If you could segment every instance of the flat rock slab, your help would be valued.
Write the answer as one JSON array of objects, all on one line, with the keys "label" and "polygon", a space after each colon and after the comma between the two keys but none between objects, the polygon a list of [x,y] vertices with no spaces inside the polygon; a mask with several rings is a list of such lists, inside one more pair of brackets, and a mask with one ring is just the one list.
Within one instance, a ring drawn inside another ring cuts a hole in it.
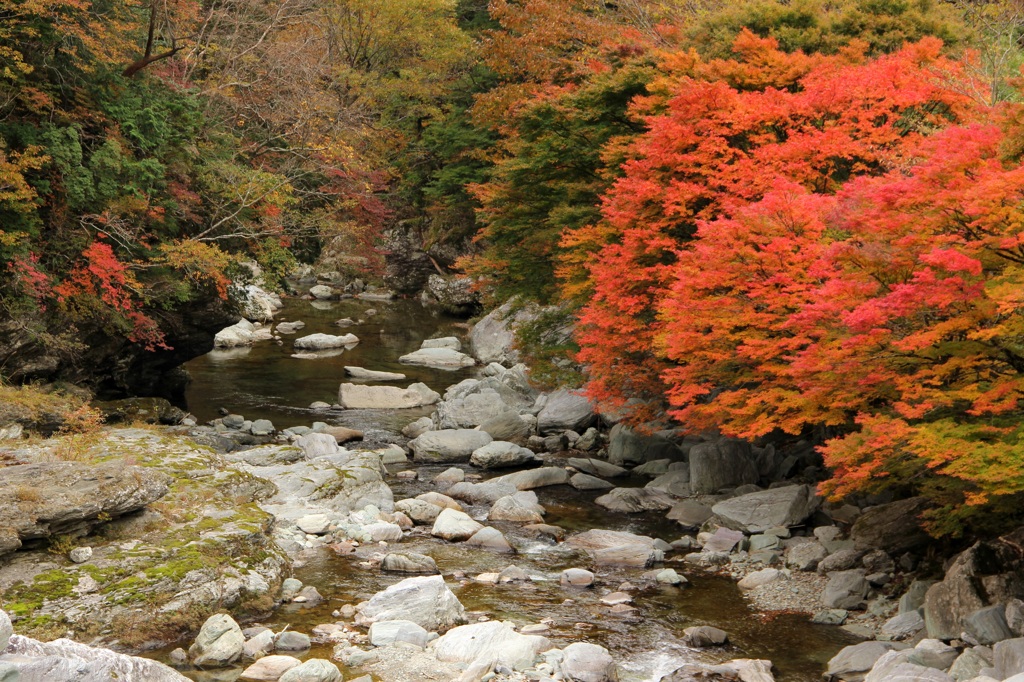
[{"label": "flat rock slab", "polygon": [[344,383],[339,387],[339,404],[346,409],[409,409],[434,404],[440,399],[440,395],[422,383],[415,383],[404,389],[391,386],[374,386],[359,384]]},{"label": "flat rock slab", "polygon": [[465,608],[447,586],[441,576],[426,576],[406,579],[376,594],[368,601],[363,604],[359,614],[361,622],[368,624],[381,621],[406,620],[411,621],[429,631],[446,629],[465,622]]},{"label": "flat rock slab", "polygon": [[14,634],[0,659],[0,663],[8,663],[19,672],[21,680],[144,680],[148,682],[188,682],[187,678],[168,666],[152,660],[123,654],[102,648],[95,648],[66,639],[59,639],[46,643]]},{"label": "flat rock slab", "polygon": [[139,466],[127,466],[122,462],[108,462],[94,465],[68,462],[45,462],[4,467],[0,476],[0,518],[4,519],[0,532],[0,555],[19,549],[23,541],[63,534],[82,534],[102,522],[140,509],[164,496],[168,492],[169,478],[165,475]]},{"label": "flat rock slab", "polygon": [[531,667],[539,653],[550,648],[551,644],[547,638],[536,635],[522,635],[498,620],[455,627],[434,643],[434,652],[438,660],[449,662],[473,663],[482,657],[496,664],[505,666],[514,670],[521,670]]},{"label": "flat rock slab", "polygon": [[567,464],[583,473],[598,477],[611,478],[625,475],[629,472],[621,467],[598,459],[590,458],[568,458]]},{"label": "flat rock slab", "polygon": [[454,369],[476,365],[475,361],[472,357],[451,348],[422,348],[414,352],[400,357],[399,362],[405,364],[420,365],[441,368],[449,368]]},{"label": "flat rock slab", "polygon": [[731,528],[749,533],[760,533],[773,528],[788,527],[800,524],[811,514],[817,505],[817,499],[808,485],[793,485],[756,492],[722,501],[712,506],[712,511],[721,518],[724,524]]},{"label": "flat rock slab", "polygon": [[319,350],[341,348],[354,345],[359,343],[359,339],[354,334],[336,335],[332,335],[320,333],[319,333],[295,339],[293,343],[293,347],[298,350]]},{"label": "flat rock slab", "polygon": [[346,375],[358,380],[385,381],[400,381],[406,379],[406,375],[401,373],[371,370],[359,367],[351,366],[345,366],[345,371]]},{"label": "flat rock slab", "polygon": [[636,513],[644,511],[663,511],[671,508],[675,501],[671,496],[662,491],[649,488],[616,488],[607,494],[597,498],[594,503],[611,511],[631,513]]},{"label": "flat rock slab", "polygon": [[519,490],[528,490],[544,486],[568,484],[570,476],[565,469],[558,467],[543,467],[541,468],[518,472],[490,479],[486,483],[499,484],[510,484]]},{"label": "flat rock slab", "polygon": [[472,429],[450,429],[452,430],[427,431],[408,443],[414,454],[413,459],[418,462],[433,463],[444,463],[467,462],[474,451],[492,442],[492,438],[488,433]]}]

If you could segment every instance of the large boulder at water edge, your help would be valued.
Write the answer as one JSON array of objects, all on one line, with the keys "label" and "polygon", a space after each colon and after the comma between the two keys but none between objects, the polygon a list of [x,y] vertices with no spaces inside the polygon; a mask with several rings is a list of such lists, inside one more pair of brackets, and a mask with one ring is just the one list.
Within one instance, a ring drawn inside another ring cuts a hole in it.
[{"label": "large boulder at water edge", "polygon": [[722,521],[725,526],[752,534],[761,533],[771,528],[795,526],[804,522],[817,507],[817,497],[808,485],[793,485],[756,492],[722,501],[713,506],[712,510]]},{"label": "large boulder at water edge", "polygon": [[206,620],[189,651],[189,659],[194,665],[202,667],[224,667],[230,665],[242,656],[245,639],[238,624],[229,616],[225,614],[217,614]]},{"label": "large boulder at water edge", "polygon": [[734,439],[720,439],[716,441],[698,444],[691,448],[689,453],[690,469],[690,486],[694,494],[710,494],[725,488],[730,488],[745,484],[757,483],[759,476],[755,458],[749,443]]},{"label": "large boulder at water edge", "polygon": [[635,464],[663,459],[674,461],[680,461],[685,459],[685,452],[665,435],[657,433],[649,434],[641,434],[622,424],[615,424],[609,434],[608,461],[614,465]]},{"label": "large boulder at water edge", "polygon": [[450,348],[422,348],[418,350],[400,357],[399,362],[406,364],[455,369],[474,365],[475,361],[470,356]]},{"label": "large boulder at water edge", "polygon": [[59,639],[49,642],[42,642],[14,634],[5,648],[0,650],[0,679],[13,682],[60,682],[73,680],[77,682],[104,682],[108,680],[136,680],[148,682],[189,682],[187,678],[171,668],[153,660],[117,653],[107,649],[90,647],[67,639]]},{"label": "large boulder at water edge", "polygon": [[435,643],[433,650],[439,660],[449,662],[459,662],[469,664],[479,660],[483,660],[515,670],[521,670],[531,667],[539,653],[552,647],[549,641],[543,636],[519,634],[507,624],[499,621],[488,622],[466,625],[452,629]]},{"label": "large boulder at water edge", "polygon": [[871,507],[858,517],[851,530],[850,536],[858,550],[867,550],[882,549],[894,556],[921,547],[930,539],[921,526],[921,515],[928,507],[927,501],[919,496],[891,503]]},{"label": "large boulder at water edge", "polygon": [[380,621],[395,620],[406,620],[414,622],[429,631],[447,629],[466,621],[465,610],[463,606],[447,586],[440,575],[408,578],[376,594],[361,606],[359,612],[361,622],[368,624]]},{"label": "large boulder at water edge", "polygon": [[316,333],[311,335],[295,339],[293,347],[300,350],[321,350],[338,348],[342,348],[354,345],[359,343],[359,339],[354,334],[336,335],[331,335],[320,333]]},{"label": "large boulder at water edge", "polygon": [[486,432],[468,429],[456,429],[452,430],[428,431],[409,442],[409,446],[413,452],[415,461],[426,463],[451,463],[468,461],[474,451],[492,442],[492,437]]},{"label": "large boulder at water edge", "polygon": [[543,405],[537,416],[538,420],[538,430],[541,435],[558,434],[568,431],[583,432],[596,418],[593,404],[584,396],[578,392],[564,389],[560,389],[548,395],[543,400]]},{"label": "large boulder at water edge", "polygon": [[339,404],[346,409],[403,409],[414,408],[434,404],[440,399],[440,395],[422,383],[415,383],[404,389],[392,386],[376,386],[357,384],[345,383],[340,385],[339,394]]},{"label": "large boulder at water edge", "polygon": [[470,463],[474,466],[486,469],[508,468],[538,463],[542,460],[533,451],[510,442],[500,441],[494,441],[472,452]]},{"label": "large boulder at water edge", "polygon": [[618,678],[617,667],[608,650],[603,647],[594,644],[583,642],[576,642],[566,647],[563,651],[563,658],[560,665],[563,678],[575,682],[617,682]]}]

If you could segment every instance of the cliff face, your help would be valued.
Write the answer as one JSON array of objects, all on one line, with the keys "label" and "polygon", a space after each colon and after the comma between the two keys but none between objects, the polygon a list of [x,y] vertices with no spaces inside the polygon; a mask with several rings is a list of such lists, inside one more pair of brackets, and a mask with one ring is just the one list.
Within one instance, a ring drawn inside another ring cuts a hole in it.
[{"label": "cliff face", "polygon": [[75,346],[59,339],[61,328],[40,333],[38,324],[20,319],[10,319],[0,323],[0,372],[6,380],[16,383],[61,381],[83,386],[93,391],[99,399],[109,399],[132,396],[157,396],[180,404],[188,377],[179,368],[184,362],[212,350],[214,333],[240,319],[227,304],[218,299],[199,303],[186,309],[151,311],[164,333],[167,349],[148,351],[113,331],[98,327],[78,329],[71,340]]}]

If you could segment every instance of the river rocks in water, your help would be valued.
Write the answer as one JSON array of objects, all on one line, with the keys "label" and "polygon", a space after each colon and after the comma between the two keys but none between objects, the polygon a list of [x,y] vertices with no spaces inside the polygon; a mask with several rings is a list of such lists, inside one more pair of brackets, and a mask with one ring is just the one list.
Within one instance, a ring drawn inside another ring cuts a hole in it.
[{"label": "river rocks in water", "polygon": [[308,293],[314,298],[320,300],[327,300],[331,298],[336,294],[330,286],[322,284],[318,284],[310,288]]},{"label": "river rocks in water", "polygon": [[472,504],[492,504],[502,497],[514,494],[518,490],[508,482],[496,482],[492,480],[479,483],[463,482],[452,485],[448,490],[451,496],[464,500]]},{"label": "river rocks in water", "polygon": [[379,521],[364,526],[363,531],[370,537],[373,542],[396,542],[401,540],[403,536],[402,528],[398,524],[381,521]]},{"label": "river rocks in water", "polygon": [[594,476],[605,478],[613,478],[625,475],[629,472],[626,469],[599,459],[589,458],[574,458],[567,458],[567,464],[581,472]]},{"label": "river rocks in water", "polygon": [[645,488],[661,491],[677,497],[686,497],[690,495],[691,491],[689,483],[689,473],[688,469],[669,471],[657,477],[646,485]]},{"label": "river rocks in water", "polygon": [[303,321],[291,321],[289,322],[282,322],[276,325],[275,331],[281,334],[291,334],[295,333],[306,326]]},{"label": "river rocks in water", "polygon": [[849,570],[836,572],[830,575],[822,595],[822,600],[826,608],[831,608],[852,610],[863,609],[869,586],[862,570]]},{"label": "river rocks in water", "polygon": [[715,504],[711,509],[726,526],[749,533],[760,533],[773,528],[794,526],[802,523],[813,511],[816,505],[816,497],[808,485],[792,485],[752,493],[729,499]]},{"label": "river rocks in water", "polygon": [[916,610],[896,615],[885,622],[882,626],[880,631],[881,635],[880,639],[886,639],[890,641],[898,641],[910,638],[925,628],[925,623],[920,611]]},{"label": "river rocks in water", "polygon": [[738,582],[738,587],[742,590],[751,590],[788,578],[783,571],[773,568],[768,567],[748,574]]},{"label": "river rocks in water", "polygon": [[759,477],[756,461],[749,443],[740,440],[723,438],[716,441],[699,444],[692,447],[689,452],[690,470],[690,487],[694,494],[710,494],[722,489],[757,482]]},{"label": "river rocks in water", "polygon": [[433,524],[437,517],[442,512],[442,507],[422,500],[412,498],[398,501],[395,505],[395,510],[405,514],[415,522],[419,524]]},{"label": "river rocks in water", "polygon": [[238,322],[217,332],[214,338],[214,348],[221,349],[251,346],[258,341],[268,340],[272,338],[271,330],[254,324],[247,320],[243,319]]},{"label": "river rocks in water", "polygon": [[448,336],[448,337],[434,338],[423,340],[420,347],[424,349],[431,348],[448,348],[457,351],[461,351],[462,347],[461,343],[457,337]]},{"label": "river rocks in water", "polygon": [[530,450],[510,442],[500,441],[494,441],[472,452],[470,463],[474,466],[486,469],[508,468],[538,463],[542,460]]},{"label": "river rocks in water", "polygon": [[441,396],[422,383],[414,383],[404,389],[391,386],[377,386],[345,383],[340,385],[338,401],[341,406],[346,409],[406,409],[435,404]]},{"label": "river rocks in water", "polygon": [[346,375],[358,380],[369,381],[400,381],[405,379],[406,375],[401,373],[371,370],[354,366],[345,366],[344,370]]},{"label": "river rocks in water", "polygon": [[608,458],[610,463],[617,465],[628,464],[640,464],[654,460],[665,459],[672,461],[679,461],[685,458],[685,453],[673,442],[664,435],[656,433],[652,434],[640,434],[624,424],[616,424],[609,434]]},{"label": "river rocks in water", "polygon": [[563,678],[571,682],[617,682],[618,676],[616,665],[607,649],[594,644],[583,642],[577,642],[565,647],[560,667]]},{"label": "river rocks in water", "polygon": [[488,519],[492,521],[509,521],[521,523],[542,523],[545,510],[538,502],[537,495],[531,491],[521,491],[498,499],[494,503],[488,515]]},{"label": "river rocks in water", "polygon": [[724,645],[728,640],[728,636],[726,632],[720,629],[710,626],[693,626],[684,629],[683,642],[688,646],[699,648],[703,648]]},{"label": "river rocks in water", "polygon": [[676,521],[681,526],[686,529],[695,530],[701,527],[705,521],[713,515],[711,508],[694,500],[683,500],[672,507],[665,518]]},{"label": "river rocks in water", "polygon": [[140,466],[126,466],[120,462],[93,464],[66,462],[41,462],[4,467],[0,482],[0,514],[4,527],[0,532],[0,555],[20,548],[23,541],[64,534],[83,535],[98,524],[140,509],[167,494],[169,477]]},{"label": "river rocks in water", "polygon": [[311,641],[309,635],[295,631],[287,630],[278,634],[275,638],[275,650],[280,651],[304,651],[309,649],[311,645]]},{"label": "river rocks in water", "polygon": [[509,474],[491,479],[486,483],[497,484],[510,484],[518,490],[528,490],[544,486],[568,484],[569,478],[568,472],[560,467],[543,467]]},{"label": "river rocks in water", "polygon": [[274,642],[275,636],[272,630],[268,629],[263,630],[249,638],[245,643],[243,647],[243,658],[250,659],[256,659],[266,655],[274,650]]},{"label": "river rocks in water", "polygon": [[730,529],[724,527],[720,527],[708,538],[704,542],[702,550],[705,553],[729,553],[745,538],[742,532]]},{"label": "river rocks in water", "polygon": [[367,602],[359,606],[359,620],[365,624],[389,620],[408,620],[414,622],[429,631],[446,629],[466,621],[464,607],[447,586],[440,575],[408,578],[376,594]]},{"label": "river rocks in water", "polygon": [[863,550],[882,549],[895,556],[922,546],[928,542],[929,538],[920,525],[920,516],[928,508],[928,502],[923,498],[918,497],[876,506],[865,510],[854,523],[850,533],[856,549]]},{"label": "river rocks in water", "polygon": [[381,562],[381,569],[387,572],[410,573],[435,574],[439,573],[435,560],[429,556],[413,552],[394,552],[386,555]]},{"label": "river rocks in water", "polygon": [[483,525],[474,520],[465,513],[451,509],[444,509],[438,516],[431,531],[432,535],[451,541],[458,541],[467,539],[481,529]]},{"label": "river rocks in water", "polygon": [[447,508],[454,509],[458,511],[463,511],[463,507],[454,499],[447,495],[433,491],[430,491],[419,495],[414,499],[422,500],[441,507],[442,509]]},{"label": "river rocks in water", "polygon": [[458,467],[451,467],[433,477],[433,482],[440,486],[451,485],[465,481],[465,471]]},{"label": "river rocks in water", "polygon": [[531,667],[539,653],[550,648],[550,643],[545,637],[536,635],[522,635],[500,620],[455,627],[436,641],[433,647],[434,654],[439,661],[471,664],[479,660],[517,670],[521,670]]},{"label": "river rocks in water", "polygon": [[244,670],[239,678],[240,681],[249,682],[276,682],[284,673],[300,664],[300,660],[291,656],[281,655],[271,655],[261,658]]},{"label": "river rocks in water", "polygon": [[411,644],[422,648],[427,645],[430,636],[427,630],[416,623],[406,620],[395,620],[393,621],[381,621],[371,624],[369,630],[369,641],[374,646],[386,646],[401,642]]},{"label": "river rocks in water", "polygon": [[594,407],[587,397],[566,389],[559,389],[543,398],[543,406],[537,415],[538,421],[538,432],[542,435],[548,435],[570,431],[581,432],[591,425],[595,418]]},{"label": "river rocks in water", "polygon": [[845,647],[829,661],[827,669],[824,675],[826,679],[839,680],[846,682],[862,682],[877,661],[885,654],[892,650],[894,645],[886,642],[869,641]]},{"label": "river rocks in water", "polygon": [[646,568],[664,559],[664,551],[636,544],[623,545],[594,550],[589,552],[597,566],[619,566],[639,568]]},{"label": "river rocks in water", "polygon": [[600,478],[584,473],[577,473],[570,477],[569,483],[578,490],[604,490],[613,488],[614,484],[608,482]]},{"label": "river rocks in water", "polygon": [[445,369],[454,369],[475,365],[474,359],[468,355],[449,348],[422,348],[399,358],[399,363],[433,367]]},{"label": "river rocks in water", "polygon": [[245,641],[239,626],[231,617],[225,614],[216,614],[206,620],[189,651],[189,658],[193,665],[204,667],[224,667],[232,664],[241,657]]},{"label": "river rocks in water", "polygon": [[14,634],[0,653],[0,678],[6,682],[60,682],[73,680],[87,682],[106,680],[138,680],[148,682],[189,682],[187,678],[168,666],[153,660],[119,653],[104,648],[92,647],[67,639],[59,639],[49,642],[44,642]]},{"label": "river rocks in water", "polygon": [[774,677],[771,672],[772,663],[766,660],[750,659],[735,659],[718,665],[704,665],[688,664],[661,678],[660,682],[774,682]]},{"label": "river rocks in water", "polygon": [[531,415],[523,415],[511,410],[504,410],[496,415],[487,418],[480,422],[477,428],[490,434],[495,440],[514,441],[520,441],[528,437],[534,428],[535,418]]},{"label": "river rocks in water", "polygon": [[340,348],[354,345],[359,343],[359,339],[353,334],[337,335],[333,335],[318,333],[295,339],[292,346],[297,350],[311,350],[313,351]]},{"label": "river rocks in water", "polygon": [[409,446],[413,452],[415,461],[429,463],[451,463],[468,461],[474,451],[492,442],[492,437],[485,432],[469,429],[457,429],[453,430],[429,431],[410,441]]},{"label": "river rocks in water", "polygon": [[560,583],[565,586],[584,587],[589,587],[593,585],[595,580],[594,574],[589,570],[577,568],[570,568],[562,571],[560,578]]},{"label": "river rocks in water", "polygon": [[611,511],[633,513],[644,511],[662,511],[671,508],[675,501],[672,497],[662,491],[648,488],[615,488],[607,494],[597,498],[594,503]]},{"label": "river rocks in water", "polygon": [[465,545],[494,551],[510,553],[514,551],[503,534],[497,529],[490,527],[484,527],[478,531],[465,541]]},{"label": "river rocks in water", "polygon": [[289,670],[280,678],[278,682],[341,682],[343,677],[336,665],[327,660],[314,658],[308,660]]}]

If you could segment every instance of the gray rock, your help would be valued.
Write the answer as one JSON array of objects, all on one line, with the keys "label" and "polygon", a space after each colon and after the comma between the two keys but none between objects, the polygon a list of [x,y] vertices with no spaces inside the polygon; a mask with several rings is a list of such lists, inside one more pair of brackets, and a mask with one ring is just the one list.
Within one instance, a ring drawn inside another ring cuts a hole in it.
[{"label": "gray rock", "polygon": [[73,549],[69,553],[69,559],[74,563],[84,563],[90,560],[93,555],[93,551],[91,547],[78,547]]},{"label": "gray rock", "polygon": [[876,663],[868,675],[864,678],[865,682],[951,682],[950,677],[940,670],[911,663],[906,661],[906,652],[892,651],[883,655]]},{"label": "gray rock", "polygon": [[331,299],[330,298],[335,295],[333,290],[330,286],[319,284],[309,288],[309,294],[315,298],[321,300]]},{"label": "gray rock", "polygon": [[596,428],[591,427],[586,430],[576,442],[573,447],[578,450],[585,451],[591,451],[597,449],[600,441],[600,435]]},{"label": "gray rock", "polygon": [[1008,626],[1013,633],[1014,637],[1024,636],[1024,601],[1015,597],[1007,600],[1005,613],[1004,615],[1007,622]]},{"label": "gray rock", "polygon": [[302,436],[295,441],[295,444],[302,449],[304,454],[307,459],[314,459],[336,455],[342,452],[338,445],[337,440],[330,434],[314,432],[310,432]]},{"label": "gray rock", "polygon": [[613,488],[614,485],[600,478],[584,473],[577,473],[569,478],[569,484],[579,490],[604,490]]},{"label": "gray rock", "polygon": [[510,553],[514,551],[503,534],[495,528],[485,526],[465,541],[466,546],[478,547],[494,551]]},{"label": "gray rock", "polygon": [[965,682],[979,676],[983,670],[992,666],[992,650],[985,647],[966,648],[955,661],[948,671],[949,676],[957,682]]},{"label": "gray rock", "polygon": [[308,650],[311,646],[311,641],[309,636],[300,632],[287,630],[278,634],[275,638],[275,650],[280,651],[303,651]]},{"label": "gray rock", "polygon": [[247,659],[255,659],[268,654],[273,651],[275,635],[271,629],[266,629],[254,635],[246,641],[243,647],[243,657]]},{"label": "gray rock", "polygon": [[444,463],[467,462],[474,451],[492,442],[491,436],[485,432],[467,429],[429,431],[410,441],[409,446],[413,452],[415,461],[429,463]]},{"label": "gray rock", "polygon": [[399,358],[399,363],[442,368],[457,368],[471,366],[476,364],[473,358],[461,352],[448,348],[422,348]]},{"label": "gray rock", "polygon": [[500,441],[493,441],[484,446],[474,450],[470,458],[470,464],[485,469],[493,469],[514,467],[537,463],[542,461],[530,450],[510,442]]},{"label": "gray rock", "polygon": [[722,527],[720,526],[704,544],[702,551],[706,553],[729,553],[745,538],[742,532]]},{"label": "gray rock", "polygon": [[494,665],[501,665],[513,670],[523,670],[532,666],[538,654],[550,648],[550,643],[545,637],[534,635],[523,635],[516,632],[507,624],[498,620],[455,627],[436,641],[433,646],[434,653],[438,660],[445,662],[473,663],[480,659],[492,661]]},{"label": "gray rock", "polygon": [[451,496],[475,504],[487,503],[492,504],[500,498],[513,494],[518,490],[515,486],[507,482],[497,482],[493,480],[480,483],[463,482],[452,485],[448,490]]},{"label": "gray rock", "polygon": [[0,477],[0,516],[3,520],[3,527],[0,531],[0,555],[21,548],[22,542],[59,535],[82,535],[101,523],[141,509],[167,494],[169,478],[164,474],[142,467],[112,461],[99,464],[64,462],[45,462],[7,466]]},{"label": "gray rock", "polygon": [[341,672],[334,663],[324,659],[315,658],[306,660],[298,666],[290,669],[277,682],[341,682],[343,678]]},{"label": "gray rock", "polygon": [[268,436],[274,434],[276,430],[272,422],[265,419],[255,419],[250,427],[250,432],[255,436]]},{"label": "gray rock", "polygon": [[477,428],[490,434],[495,440],[514,441],[521,441],[529,436],[532,430],[531,422],[513,410],[505,410],[495,415],[487,418],[480,422]]},{"label": "gray rock", "polygon": [[563,585],[579,587],[588,587],[593,585],[595,578],[594,574],[590,571],[578,568],[569,568],[562,571],[559,582]]},{"label": "gray rock", "polygon": [[855,610],[863,608],[869,587],[862,570],[849,570],[836,572],[830,575],[829,580],[823,592],[822,599],[826,608],[838,608],[850,610]]},{"label": "gray rock", "polygon": [[667,459],[671,461],[682,461],[686,454],[673,442],[662,434],[655,433],[650,435],[638,433],[623,424],[616,424],[609,434],[609,442],[608,455],[610,463],[618,465],[629,464],[640,464],[654,460]]},{"label": "gray rock", "polygon": [[543,522],[544,507],[540,505],[536,494],[531,491],[522,491],[503,497],[495,501],[488,515],[488,519],[492,521],[509,521],[521,523],[539,523]]},{"label": "gray rock", "polygon": [[533,303],[525,303],[514,298],[497,309],[490,312],[475,324],[470,331],[469,340],[473,355],[482,363],[500,363],[506,365],[512,365],[519,362],[519,355],[515,347],[515,329],[523,323],[535,319],[540,309]]},{"label": "gray rock", "polygon": [[484,526],[477,522],[463,512],[452,509],[444,509],[438,516],[431,531],[432,535],[451,541],[467,540]]},{"label": "gray rock", "polygon": [[568,458],[566,463],[570,466],[584,473],[594,476],[605,478],[613,478],[625,475],[629,472],[623,468],[598,459],[588,458]]},{"label": "gray rock", "polygon": [[672,507],[665,518],[676,521],[681,526],[686,529],[695,530],[701,527],[713,514],[711,508],[694,500],[683,500]]},{"label": "gray rock", "polygon": [[862,552],[851,549],[842,549],[828,556],[820,561],[817,567],[818,572],[824,574],[852,569],[859,565],[862,554]]},{"label": "gray rock", "polygon": [[1005,616],[1005,608],[1001,603],[993,606],[983,608],[973,612],[964,619],[965,630],[980,644],[989,645],[1006,639],[1010,639],[1014,636],[1007,623]]},{"label": "gray rock", "polygon": [[419,499],[409,499],[401,500],[395,504],[396,511],[402,512],[415,522],[419,524],[433,524],[442,510],[442,507]]},{"label": "gray rock", "polygon": [[189,651],[189,657],[193,665],[205,667],[225,667],[231,665],[241,657],[245,643],[245,639],[238,624],[229,616],[225,614],[216,614],[206,620]]},{"label": "gray rock", "polygon": [[400,381],[406,378],[405,374],[400,373],[371,370],[360,367],[350,366],[344,368],[346,375],[356,379],[368,381]]},{"label": "gray rock", "polygon": [[601,566],[619,566],[641,568],[646,568],[664,559],[664,551],[635,544],[633,545],[625,545],[595,550],[590,553],[596,565]]},{"label": "gray rock", "polygon": [[701,648],[724,645],[728,640],[728,636],[726,632],[720,629],[710,626],[693,626],[684,629],[683,641],[686,645]]},{"label": "gray rock", "polygon": [[813,511],[816,506],[816,497],[808,485],[795,485],[766,490],[736,497],[715,504],[711,509],[726,526],[749,533],[759,533],[775,527],[789,527],[801,524]]},{"label": "gray rock", "polygon": [[606,648],[593,644],[584,642],[575,642],[564,648],[560,667],[563,679],[573,682],[618,682],[617,666]]},{"label": "gray rock", "polygon": [[270,655],[261,658],[246,668],[241,675],[240,680],[258,682],[276,682],[284,673],[301,664],[300,660],[291,656],[279,655]]},{"label": "gray rock", "polygon": [[435,574],[440,573],[434,559],[429,556],[413,552],[388,553],[381,562],[381,569],[388,572]]},{"label": "gray rock", "polygon": [[432,430],[433,426],[433,421],[428,417],[422,417],[404,426],[401,433],[408,438],[413,439],[428,431]]},{"label": "gray rock", "polygon": [[13,635],[13,626],[9,615],[4,611],[0,609],[0,652],[3,652],[6,648],[11,636]]},{"label": "gray rock", "polygon": [[914,580],[906,591],[901,597],[899,601],[899,613],[905,613],[920,610],[923,606],[927,592],[936,581],[930,580],[925,581],[921,580]]},{"label": "gray rock", "polygon": [[673,497],[660,490],[648,488],[616,488],[608,493],[595,499],[595,503],[611,511],[630,513],[637,513],[643,511],[663,511],[671,508],[675,501]]},{"label": "gray rock", "polygon": [[462,351],[462,345],[458,338],[450,336],[448,337],[434,338],[423,340],[420,347],[424,349],[433,348],[448,348],[457,351]]},{"label": "gray rock", "polygon": [[528,470],[514,473],[491,479],[486,483],[495,484],[510,484],[518,490],[529,490],[539,487],[568,484],[569,480],[569,473],[561,467],[543,467],[541,468]]},{"label": "gray rock", "polygon": [[371,624],[369,630],[369,641],[374,646],[386,646],[401,642],[412,644],[422,648],[426,646],[429,640],[429,633],[419,625],[413,622],[405,620],[397,620],[393,621],[380,621]]},{"label": "gray rock", "polygon": [[866,550],[882,549],[892,555],[898,555],[922,546],[930,540],[920,526],[920,514],[929,506],[925,498],[911,498],[909,499],[881,505],[867,509],[858,517],[851,530],[850,536],[857,549]]},{"label": "gray rock", "polygon": [[691,493],[691,489],[689,483],[689,473],[688,469],[680,469],[666,472],[648,483],[645,487],[649,489],[659,490],[677,497],[688,497]]},{"label": "gray rock", "polygon": [[907,639],[914,636],[925,628],[924,618],[919,611],[915,610],[899,614],[889,619],[882,625],[881,634],[886,636],[889,640],[896,641]]},{"label": "gray rock", "polygon": [[122,654],[107,649],[90,647],[67,639],[58,639],[46,643],[18,635],[12,635],[0,663],[0,678],[6,682],[71,682],[104,682],[108,680],[144,680],[148,682],[187,682],[187,678],[168,666],[149,659]]},{"label": "gray rock", "polygon": [[785,551],[785,562],[787,567],[802,571],[812,571],[816,569],[821,561],[827,558],[828,554],[824,547],[819,543],[814,541],[792,545]]},{"label": "gray rock", "polygon": [[538,430],[541,435],[547,435],[569,431],[581,432],[590,426],[595,418],[594,408],[589,399],[582,395],[565,389],[560,389],[548,395],[541,410],[538,414]]},{"label": "gray rock", "polygon": [[842,680],[846,682],[862,682],[867,674],[881,657],[893,649],[894,645],[884,642],[869,641],[845,647],[829,661],[825,675],[826,679]]},{"label": "gray rock", "polygon": [[786,579],[786,575],[781,571],[771,567],[752,572],[747,575],[738,582],[738,587],[742,590],[750,590],[782,580]]},{"label": "gray rock", "polygon": [[[635,475],[649,476],[655,478],[668,472],[670,463],[671,465],[673,460],[667,459],[658,459],[650,461],[635,467],[631,472]],[[688,473],[688,464],[684,470]]]},{"label": "gray rock", "polygon": [[351,346],[359,343],[359,339],[354,334],[336,335],[332,335],[320,333],[316,333],[311,335],[295,339],[293,343],[293,347],[298,350],[310,350],[315,351],[328,349],[343,348],[347,346]]},{"label": "gray rock", "polygon": [[440,399],[440,395],[422,383],[414,383],[404,389],[399,387],[344,383],[340,385],[338,401],[340,405],[346,409],[409,409],[434,404]]},{"label": "gray rock", "polygon": [[689,453],[690,469],[690,487],[695,494],[709,494],[725,488],[751,483],[756,483],[759,477],[755,459],[749,443],[732,439],[720,439],[714,442],[702,443],[691,448]]},{"label": "gray rock", "polygon": [[409,620],[429,631],[446,629],[465,621],[465,609],[448,587],[440,575],[408,578],[374,595],[370,600],[359,606],[360,620],[368,624],[379,621],[396,620]]},{"label": "gray rock", "polygon": [[996,643],[993,647],[993,664],[1001,680],[1024,672],[1024,638],[1013,638]]}]

